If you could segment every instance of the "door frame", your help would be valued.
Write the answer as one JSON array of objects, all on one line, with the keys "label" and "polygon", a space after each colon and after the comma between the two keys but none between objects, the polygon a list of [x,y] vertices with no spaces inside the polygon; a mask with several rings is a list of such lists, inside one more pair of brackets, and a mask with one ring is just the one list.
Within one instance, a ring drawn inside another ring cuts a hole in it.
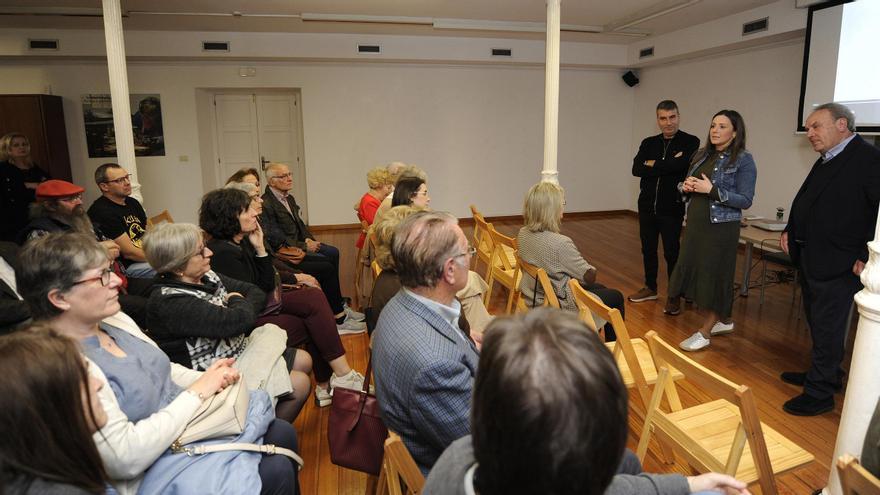
[{"label": "door frame", "polygon": [[[214,180],[203,180],[203,184],[209,184],[207,190],[223,187],[225,177],[220,177],[220,169],[217,165],[220,159],[219,146],[217,140],[216,107],[214,103],[214,97],[218,95],[247,95],[281,95],[292,96],[296,102],[294,113],[295,125],[298,130],[296,138],[297,142],[297,163],[289,164],[294,173],[294,179],[298,184],[302,184],[302,193],[296,195],[296,199],[301,208],[301,217],[308,223],[308,202],[307,171],[304,144],[304,137],[302,107],[302,92],[300,88],[265,88],[253,87],[251,88],[200,88],[199,91],[206,96],[210,109],[210,137],[212,154],[210,162],[210,170],[209,177]],[[266,183],[265,176],[262,176],[261,181],[264,190]],[[262,169],[258,156],[257,168]]]}]

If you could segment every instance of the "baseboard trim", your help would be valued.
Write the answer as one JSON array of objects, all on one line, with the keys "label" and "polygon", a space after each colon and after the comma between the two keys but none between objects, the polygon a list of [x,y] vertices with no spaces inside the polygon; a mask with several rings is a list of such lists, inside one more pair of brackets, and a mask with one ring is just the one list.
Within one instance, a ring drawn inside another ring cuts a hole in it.
[{"label": "baseboard trim", "polygon": [[[617,216],[624,215],[638,217],[637,211],[621,209],[621,210],[586,211],[565,213],[565,218],[572,219],[578,219]],[[361,224],[349,223],[351,224],[334,224],[309,226],[310,230],[314,233],[321,233],[347,231],[360,231]],[[485,217],[488,222],[497,222],[521,220],[522,215],[500,215]],[[459,218],[459,224],[467,226],[473,226],[473,217],[466,217],[464,218]]]}]

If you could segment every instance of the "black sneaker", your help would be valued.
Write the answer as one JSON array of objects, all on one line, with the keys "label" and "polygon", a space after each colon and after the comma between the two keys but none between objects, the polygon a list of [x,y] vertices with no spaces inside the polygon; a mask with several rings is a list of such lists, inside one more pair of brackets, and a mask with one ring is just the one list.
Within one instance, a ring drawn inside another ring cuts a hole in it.
[{"label": "black sneaker", "polygon": [[785,402],[783,406],[783,410],[790,414],[798,416],[814,416],[834,410],[834,400],[832,396],[825,399],[818,399],[804,393]]}]

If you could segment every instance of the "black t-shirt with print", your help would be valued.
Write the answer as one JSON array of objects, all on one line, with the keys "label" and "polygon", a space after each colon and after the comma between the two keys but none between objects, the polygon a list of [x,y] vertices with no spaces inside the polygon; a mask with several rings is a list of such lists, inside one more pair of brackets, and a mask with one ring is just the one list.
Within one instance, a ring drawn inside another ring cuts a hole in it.
[{"label": "black t-shirt with print", "polygon": [[[95,201],[88,210],[88,214],[93,223],[97,225],[104,234],[111,239],[115,239],[125,233],[136,247],[142,248],[142,238],[146,230],[147,223],[146,214],[142,206],[136,199],[129,197],[125,199],[125,205],[120,205],[102,196]],[[132,262],[129,260],[124,260],[126,266]]]}]

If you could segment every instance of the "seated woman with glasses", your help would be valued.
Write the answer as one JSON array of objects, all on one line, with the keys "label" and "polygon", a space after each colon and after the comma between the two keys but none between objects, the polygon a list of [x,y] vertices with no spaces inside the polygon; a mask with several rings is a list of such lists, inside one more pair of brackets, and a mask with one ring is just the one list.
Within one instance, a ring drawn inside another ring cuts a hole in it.
[{"label": "seated woman with glasses", "polygon": [[[81,234],[52,234],[27,243],[20,253],[21,271],[17,273],[19,292],[28,304],[35,320],[47,322],[60,333],[77,341],[90,362],[89,373],[104,383],[98,393],[109,420],[93,437],[112,485],[121,494],[140,493],[255,493],[260,486],[261,493],[293,493],[297,492],[294,462],[283,455],[270,455],[241,451],[215,452],[205,456],[175,455],[169,448],[180,436],[202,403],[239,379],[239,372],[231,366],[235,359],[218,359],[203,372],[194,371],[174,363],[120,309],[118,301],[119,278],[112,272],[106,250],[93,239]],[[225,441],[273,444],[295,450],[296,434],[291,425],[275,418],[268,395],[261,391],[251,392],[246,426],[242,434]]]},{"label": "seated woman with glasses", "polygon": [[273,323],[284,329],[288,336],[288,347],[305,343],[312,358],[317,385],[315,391],[316,401],[321,408],[332,402],[331,387],[339,387],[361,390],[364,377],[350,367],[327,299],[320,290],[301,286],[281,286],[264,242],[263,231],[257,219],[258,215],[250,198],[243,191],[232,189],[219,189],[207,193],[203,198],[199,213],[199,225],[210,237],[206,244],[213,253],[212,264],[213,270],[228,277],[253,284],[268,294],[275,294],[272,305],[266,307],[255,324]]},{"label": "seated woman with glasses", "polygon": [[311,359],[308,354],[287,346],[287,334],[277,327],[268,327],[252,333],[260,311],[265,305],[266,295],[254,285],[226,277],[211,271],[211,250],[206,246],[200,229],[191,223],[163,223],[152,228],[144,238],[144,250],[149,262],[160,276],[153,288],[147,304],[147,325],[151,336],[172,361],[199,371],[206,370],[217,358],[236,358],[236,365],[248,378],[247,386],[264,388],[276,404],[276,417],[289,422],[294,421],[310,393],[311,383],[307,373],[311,371]]},{"label": "seated woman with glasses", "polygon": [[[576,279],[583,287],[600,298],[605,305],[617,309],[624,315],[624,298],[620,291],[608,288],[596,282],[597,270],[585,260],[571,238],[560,233],[561,221],[563,216],[564,190],[556,184],[549,182],[541,182],[531,187],[526,196],[523,215],[525,224],[520,230],[517,237],[520,259],[546,271],[562,310],[579,311],[568,284],[569,279]],[[538,289],[536,280],[524,272],[520,284],[520,289],[527,305],[532,308],[543,304],[543,295]],[[609,342],[616,340],[616,335],[610,322],[604,325],[605,340]]]},{"label": "seated woman with glasses", "polygon": [[108,477],[91,436],[107,423],[108,418],[97,395],[104,383],[88,374],[87,365],[76,342],[59,334],[47,325],[38,324],[0,338],[0,377],[0,397],[4,398],[0,411],[0,431],[4,432],[0,447],[3,466],[0,470],[0,483],[6,494],[64,494],[68,495],[107,494]]}]

